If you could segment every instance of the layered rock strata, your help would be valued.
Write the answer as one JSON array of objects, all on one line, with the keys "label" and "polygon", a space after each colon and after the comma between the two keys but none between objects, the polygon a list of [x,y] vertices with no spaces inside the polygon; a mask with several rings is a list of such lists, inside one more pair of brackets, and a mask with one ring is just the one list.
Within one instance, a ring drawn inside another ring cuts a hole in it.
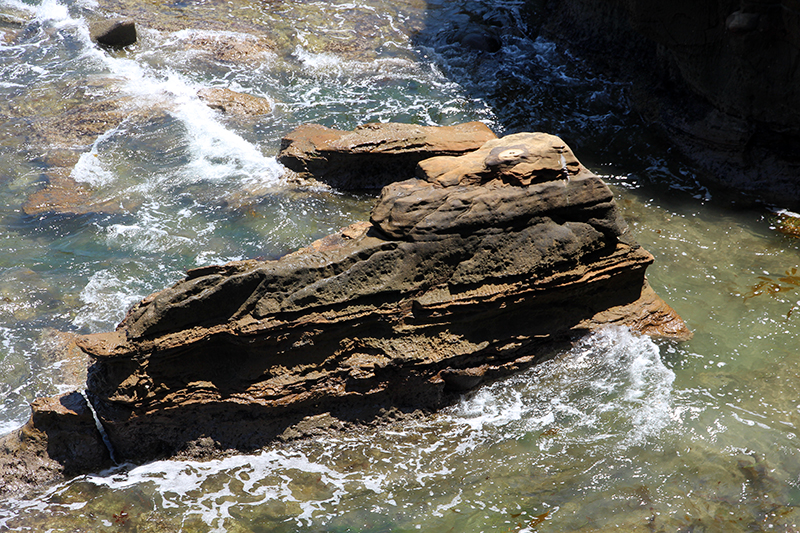
[{"label": "layered rock strata", "polygon": [[681,319],[645,282],[645,270],[654,258],[634,242],[607,186],[578,162],[569,148],[557,137],[539,133],[513,135],[487,142],[477,151],[460,157],[444,156],[425,160],[417,166],[418,177],[385,186],[368,222],[358,223],[273,262],[250,260],[196,269],[171,288],[152,295],[132,308],[116,331],[80,337],[76,344],[92,358],[86,390],[119,458],[136,462],[171,455],[204,442],[218,448],[252,449],[267,443],[307,416],[327,414],[338,419],[368,419],[383,407],[437,408],[480,383],[535,364],[557,343],[605,324],[628,325],[643,333],[684,340],[691,335]]},{"label": "layered rock strata", "polygon": [[436,156],[457,156],[476,150],[496,136],[487,126],[478,121],[453,126],[429,127],[398,123],[373,123],[362,125],[351,131],[343,131],[315,124],[307,124],[299,127],[282,139],[278,161],[302,178],[312,178],[340,189],[379,189],[389,183],[414,176],[415,166],[422,160]]}]

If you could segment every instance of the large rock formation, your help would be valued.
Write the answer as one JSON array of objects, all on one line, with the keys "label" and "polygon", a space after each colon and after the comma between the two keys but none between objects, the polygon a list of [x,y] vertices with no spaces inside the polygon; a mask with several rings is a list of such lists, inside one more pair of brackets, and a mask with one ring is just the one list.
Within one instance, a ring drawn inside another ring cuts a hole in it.
[{"label": "large rock formation", "polygon": [[663,125],[670,138],[687,154],[708,171],[708,177],[720,184],[790,207],[800,207],[800,97],[800,10],[795,0],[710,0],[665,2],[657,0],[529,0],[540,6],[534,25],[614,75],[633,80],[632,102],[648,119]]},{"label": "large rock formation", "polygon": [[584,168],[559,138],[544,134],[518,134],[486,142],[478,151],[459,157],[445,156],[425,160],[416,168],[419,177],[385,186],[368,222],[358,223],[275,261],[242,261],[190,270],[185,279],[134,306],[116,331],[80,337],[76,344],[92,358],[86,390],[120,459],[141,461],[203,446],[249,449],[265,444],[307,416],[329,413],[337,419],[370,418],[383,406],[437,408],[460,392],[538,362],[556,344],[604,324],[628,325],[643,333],[681,339],[691,336],[681,319],[645,282],[645,270],[654,258],[634,242],[606,184]]}]

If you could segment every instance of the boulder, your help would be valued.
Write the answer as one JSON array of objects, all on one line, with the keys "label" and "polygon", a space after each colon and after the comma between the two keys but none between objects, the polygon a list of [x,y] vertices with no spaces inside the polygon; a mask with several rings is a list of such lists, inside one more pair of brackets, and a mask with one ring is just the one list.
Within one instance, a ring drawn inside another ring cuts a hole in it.
[{"label": "boulder", "polygon": [[378,189],[393,181],[413,177],[417,163],[430,157],[446,155],[456,156],[478,149],[487,141],[497,137],[480,121],[452,126],[430,127],[397,123],[372,123],[360,126],[353,131],[342,131],[314,124],[300,126],[282,139],[278,161],[303,178],[313,178],[340,189]]},{"label": "boulder", "polygon": [[539,133],[512,135],[487,142],[476,152],[458,157],[442,156],[419,163],[417,177],[385,186],[368,221],[360,222],[275,261],[248,260],[190,270],[182,281],[135,304],[115,331],[79,337],[75,342],[92,360],[87,379],[87,391],[119,459],[136,462],[209,448],[251,450],[281,436],[302,434],[322,419],[329,428],[341,422],[372,420],[382,408],[436,409],[454,400],[463,391],[537,363],[577,336],[607,324],[626,325],[642,333],[682,340],[692,336],[681,319],[646,283],[645,271],[654,258],[634,242],[607,186],[579,163],[569,148],[557,137]]},{"label": "boulder", "polygon": [[111,48],[122,48],[134,44],[137,40],[137,35],[135,21],[128,19],[111,19],[107,20],[96,21],[90,25],[90,36],[93,41],[103,46]]},{"label": "boulder", "polygon": [[271,107],[269,101],[265,99],[247,94],[241,93],[225,88],[206,88],[199,91],[196,95],[210,107],[230,115],[249,116],[255,116],[267,114],[271,113]]}]

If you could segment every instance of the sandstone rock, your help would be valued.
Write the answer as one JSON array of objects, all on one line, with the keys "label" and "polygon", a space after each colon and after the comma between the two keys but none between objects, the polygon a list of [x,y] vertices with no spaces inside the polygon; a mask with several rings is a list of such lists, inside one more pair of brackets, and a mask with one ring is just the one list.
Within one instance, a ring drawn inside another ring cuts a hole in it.
[{"label": "sandstone rock", "polygon": [[336,420],[370,420],[382,407],[439,408],[464,390],[539,362],[557,345],[604,324],[627,325],[643,333],[681,339],[691,336],[679,316],[651,290],[643,277],[653,257],[633,241],[606,184],[581,166],[563,140],[545,134],[518,134],[490,141],[475,153],[421,162],[418,178],[385,186],[368,222],[360,222],[275,261],[248,260],[190,270],[185,279],[135,305],[115,331],[79,337],[76,342],[92,359],[86,386],[120,459],[138,461],[216,447],[249,450],[278,437],[290,438],[304,428],[336,427]]},{"label": "sandstone rock", "polygon": [[125,19],[123,20],[105,20],[94,22],[90,27],[90,35],[91,39],[101,45],[113,48],[122,48],[134,44],[137,40],[137,34],[134,20]]},{"label": "sandstone rock", "polygon": [[394,123],[376,123],[363,125],[350,132],[333,129],[314,124],[300,126],[283,139],[278,159],[284,165],[304,178],[313,178],[342,189],[360,189],[379,188],[393,181],[413,177],[417,163],[430,157],[445,155],[456,156],[478,149],[487,141],[497,137],[481,122],[472,122],[448,127],[431,127]]},{"label": "sandstone rock", "polygon": [[65,476],[70,476],[110,466],[112,462],[107,449],[95,425],[95,421],[82,395],[78,391],[51,398],[39,398],[32,403],[32,416],[28,423],[18,430],[0,438],[0,495],[19,494],[39,485],[57,480]]},{"label": "sandstone rock", "polygon": [[246,116],[254,116],[267,114],[271,112],[271,107],[268,100],[258,97],[233,91],[226,88],[206,88],[198,91],[198,97],[202,100],[210,107],[228,114]]}]

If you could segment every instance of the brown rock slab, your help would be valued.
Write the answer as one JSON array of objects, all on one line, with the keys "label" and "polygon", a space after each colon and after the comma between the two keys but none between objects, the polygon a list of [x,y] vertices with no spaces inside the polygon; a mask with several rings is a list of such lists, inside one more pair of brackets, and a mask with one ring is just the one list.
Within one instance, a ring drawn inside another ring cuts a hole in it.
[{"label": "brown rock slab", "polygon": [[271,107],[268,100],[258,97],[238,92],[225,88],[206,88],[198,91],[198,97],[210,107],[227,114],[243,116],[255,116],[267,114],[271,113]]},{"label": "brown rock slab", "polygon": [[375,189],[397,180],[413,177],[417,163],[430,157],[447,155],[456,156],[478,149],[487,141],[497,137],[480,121],[452,126],[433,127],[396,123],[373,123],[360,126],[352,131],[342,131],[315,124],[302,125],[282,139],[278,161],[303,178],[313,178],[340,189]]}]

